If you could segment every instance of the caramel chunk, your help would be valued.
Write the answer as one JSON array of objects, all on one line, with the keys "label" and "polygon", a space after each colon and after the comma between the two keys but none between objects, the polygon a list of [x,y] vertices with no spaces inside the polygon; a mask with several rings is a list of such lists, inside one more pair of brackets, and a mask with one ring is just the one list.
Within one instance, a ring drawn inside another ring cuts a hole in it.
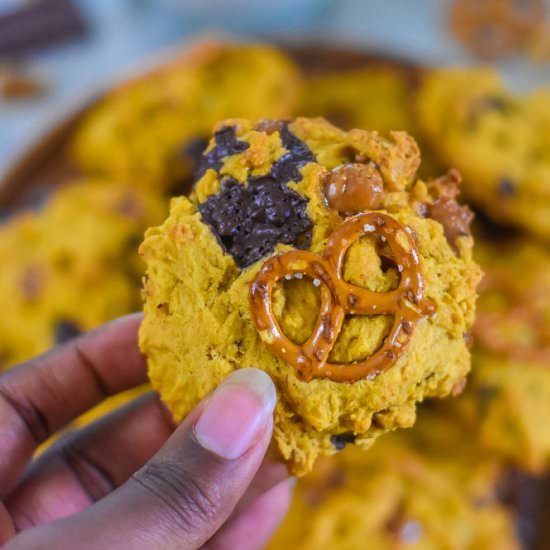
[{"label": "caramel chunk", "polygon": [[350,216],[357,213],[378,209],[382,206],[383,194],[383,181],[379,171],[374,163],[363,164],[355,163],[340,166],[332,170],[326,177],[323,183],[325,196],[329,206],[345,216]]}]

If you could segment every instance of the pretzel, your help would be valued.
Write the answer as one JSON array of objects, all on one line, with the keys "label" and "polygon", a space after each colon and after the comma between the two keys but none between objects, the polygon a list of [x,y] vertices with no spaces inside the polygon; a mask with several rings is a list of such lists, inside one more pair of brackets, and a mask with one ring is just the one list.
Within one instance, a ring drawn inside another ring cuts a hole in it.
[{"label": "pretzel", "polygon": [[[394,365],[406,350],[419,319],[434,312],[434,304],[424,296],[424,281],[421,273],[419,255],[410,231],[389,215],[372,212],[349,217],[331,236],[326,247],[320,255],[301,250],[296,250],[274,256],[266,261],[250,285],[250,304],[252,317],[263,341],[276,357],[294,366],[300,379],[306,381],[316,378],[327,378],[336,382],[352,382],[366,378],[370,380]],[[320,288],[321,300],[319,315],[311,335],[303,345],[296,344],[284,335],[273,311],[273,289],[281,279],[301,278],[305,276],[312,279],[314,285]],[[375,236],[387,246],[401,275],[398,287],[386,292],[376,292],[345,282],[343,272],[346,253],[355,241],[366,235]],[[346,314],[357,315],[394,315],[393,325],[380,348],[367,359],[349,363],[332,363],[328,359],[342,329]]]}]

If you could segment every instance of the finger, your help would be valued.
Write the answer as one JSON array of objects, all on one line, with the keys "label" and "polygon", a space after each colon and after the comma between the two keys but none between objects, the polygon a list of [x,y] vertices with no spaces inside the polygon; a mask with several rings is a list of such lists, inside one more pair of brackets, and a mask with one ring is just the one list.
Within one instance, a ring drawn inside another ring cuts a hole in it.
[{"label": "finger", "polygon": [[294,485],[294,478],[279,483],[268,491],[260,495],[242,511],[234,515],[216,534],[205,546],[203,550],[232,550],[236,548],[240,550],[259,550],[265,547],[288,512]]},{"label": "finger", "polygon": [[80,512],[121,485],[156,453],[175,429],[168,413],[155,394],[149,394],[140,398],[81,430],[66,434],[30,467],[23,480],[6,499],[5,503],[18,530],[47,523]]},{"label": "finger", "polygon": [[260,496],[273,488],[283,481],[289,479],[289,474],[286,465],[280,462],[275,462],[267,456],[262,463],[246,492],[235,508],[234,513],[235,514],[245,509]]},{"label": "finger", "polygon": [[15,527],[9,514],[5,507],[0,502],[0,547],[4,544],[15,535]]},{"label": "finger", "polygon": [[142,318],[139,314],[119,319],[29,362],[0,375],[0,495],[4,496],[17,480],[29,461],[36,447],[56,431],[106,397],[146,382],[146,363],[137,346],[137,330]]},{"label": "finger", "polygon": [[276,395],[272,382],[264,372],[254,369],[243,369],[234,373],[206,400],[189,415],[158,453],[124,485],[96,504],[76,516],[24,532],[12,541],[12,548],[34,549],[44,540],[48,540],[51,547],[69,547],[78,541],[79,548],[96,549],[102,548],[135,550],[144,548],[183,549],[196,549],[209,540],[231,514],[258,470],[270,441],[273,423],[272,418]]}]

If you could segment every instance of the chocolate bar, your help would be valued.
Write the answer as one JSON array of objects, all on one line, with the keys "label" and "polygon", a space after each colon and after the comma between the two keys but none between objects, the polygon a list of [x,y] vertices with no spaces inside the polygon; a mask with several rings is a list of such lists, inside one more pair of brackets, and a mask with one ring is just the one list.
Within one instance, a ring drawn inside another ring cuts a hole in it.
[{"label": "chocolate bar", "polygon": [[9,56],[16,55],[72,38],[82,36],[86,31],[86,24],[79,10],[71,0],[39,0],[21,7],[8,10],[6,14],[0,16],[0,56]]}]

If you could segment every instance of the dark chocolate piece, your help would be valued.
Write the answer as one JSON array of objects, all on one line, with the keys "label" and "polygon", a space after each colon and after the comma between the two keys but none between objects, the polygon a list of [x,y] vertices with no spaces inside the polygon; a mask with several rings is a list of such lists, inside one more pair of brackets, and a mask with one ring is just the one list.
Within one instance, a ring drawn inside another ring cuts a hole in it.
[{"label": "dark chocolate piece", "polygon": [[195,179],[197,181],[201,178],[208,169],[218,170],[222,167],[223,159],[228,156],[235,155],[244,151],[249,147],[248,143],[238,140],[236,134],[236,130],[234,126],[228,126],[220,129],[214,134],[215,142],[214,148],[203,156],[200,162]]},{"label": "dark chocolate piece", "polygon": [[496,111],[504,114],[508,113],[513,109],[513,105],[507,98],[499,96],[486,96],[473,103],[467,120],[467,123],[470,128],[474,128],[477,124],[480,117],[491,111]]},{"label": "dark chocolate piece", "polygon": [[500,196],[508,197],[512,197],[516,195],[517,189],[515,183],[511,179],[507,178],[503,178],[499,181],[497,189]]},{"label": "dark chocolate piece", "polygon": [[76,4],[70,0],[43,0],[39,2],[33,2],[0,17],[0,56],[19,54],[44,46],[50,45],[64,40],[81,36],[86,33],[86,25]]},{"label": "dark chocolate piece", "polygon": [[196,137],[187,141],[184,145],[181,150],[181,154],[183,158],[190,161],[192,165],[192,172],[196,173],[201,163],[202,156],[204,152],[208,145],[208,139],[203,137]]},{"label": "dark chocolate piece", "polygon": [[306,212],[307,200],[284,184],[268,176],[263,178],[251,179],[246,187],[230,177],[224,180],[220,192],[210,197],[198,207],[204,221],[210,225],[224,249],[232,256],[239,267],[244,268],[273,252],[276,244],[283,243],[306,249],[310,246],[312,224]]},{"label": "dark chocolate piece", "polygon": [[299,169],[309,162],[315,162],[315,157],[312,152],[306,144],[295,136],[288,128],[288,124],[284,123],[280,131],[281,142],[288,152],[273,164],[271,172],[271,176],[278,181],[287,183],[291,181],[295,182],[300,181],[302,177]]},{"label": "dark chocolate piece", "polygon": [[[287,182],[301,180],[300,167],[309,162],[315,161],[315,157],[307,145],[291,133],[288,129],[288,124],[283,122],[279,130],[282,142],[288,152],[273,164],[270,174],[259,177],[251,177],[245,186],[232,178],[223,179],[221,191],[211,196],[198,207],[204,221],[210,225],[225,251],[231,254],[238,266],[244,268],[272,253],[278,243],[292,245],[301,249],[307,249],[311,242],[312,223],[306,213],[308,200],[286,186]],[[198,174],[204,174],[207,168],[220,169],[224,157],[242,152],[248,148],[248,143],[237,140],[234,127],[224,127],[215,134],[216,146],[203,157]]]},{"label": "dark chocolate piece", "polygon": [[54,329],[54,336],[55,344],[58,345],[63,344],[77,337],[82,334],[80,327],[74,322],[70,320],[65,319],[61,319],[56,322]]},{"label": "dark chocolate piece", "polygon": [[344,449],[347,444],[354,444],[356,437],[352,432],[346,432],[330,436],[330,441],[333,446],[339,451]]}]

